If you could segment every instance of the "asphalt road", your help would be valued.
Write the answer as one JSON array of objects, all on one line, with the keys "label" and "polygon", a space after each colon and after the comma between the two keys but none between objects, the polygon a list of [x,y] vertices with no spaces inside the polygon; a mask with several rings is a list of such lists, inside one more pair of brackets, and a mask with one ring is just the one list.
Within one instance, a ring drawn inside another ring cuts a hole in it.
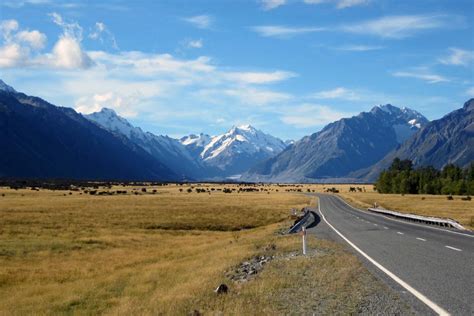
[{"label": "asphalt road", "polygon": [[466,233],[398,220],[356,209],[348,205],[339,197],[333,195],[319,194],[319,209],[318,213],[321,217],[321,223],[316,227],[309,230],[309,232],[330,237],[347,245],[362,258],[375,274],[386,280],[388,284],[400,292],[402,298],[406,298],[415,308],[420,313],[463,315],[474,315],[474,234]]}]

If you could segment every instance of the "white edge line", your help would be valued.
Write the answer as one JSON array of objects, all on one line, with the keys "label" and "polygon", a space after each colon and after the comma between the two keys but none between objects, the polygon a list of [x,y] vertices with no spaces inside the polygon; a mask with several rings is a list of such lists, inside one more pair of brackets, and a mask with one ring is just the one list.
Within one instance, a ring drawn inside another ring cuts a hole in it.
[{"label": "white edge line", "polygon": [[422,238],[417,237],[416,239],[418,240],[425,241],[427,240]]},{"label": "white edge line", "polygon": [[424,303],[439,315],[450,315],[448,312],[429,299],[421,293],[402,280],[379,263],[373,259],[364,252],[354,244],[328,222],[321,210],[320,205],[320,200],[318,196],[318,209],[324,221],[342,238],[352,247],[357,251],[378,268],[400,285]]},{"label": "white edge line", "polygon": [[404,233],[403,232],[399,232],[398,230],[397,234],[404,235]]},{"label": "white edge line", "polygon": [[419,227],[423,227],[442,231],[465,236],[469,237],[474,238],[474,235],[471,235],[453,231],[439,228],[426,225],[421,225],[405,221],[403,221],[391,218],[390,217],[379,214],[378,215],[368,212],[364,211],[353,206],[347,203],[344,199],[337,195],[334,195],[338,198],[344,203],[348,206],[357,211],[360,212],[374,216],[381,216],[387,219],[398,222],[415,226]]},{"label": "white edge line", "polygon": [[458,251],[462,251],[463,250],[454,247],[448,246],[444,246],[447,248]]}]

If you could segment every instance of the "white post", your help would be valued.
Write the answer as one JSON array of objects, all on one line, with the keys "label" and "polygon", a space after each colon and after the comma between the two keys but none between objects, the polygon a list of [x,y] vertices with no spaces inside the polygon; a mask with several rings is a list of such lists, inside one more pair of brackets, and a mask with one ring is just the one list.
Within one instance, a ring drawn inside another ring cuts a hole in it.
[{"label": "white post", "polygon": [[303,251],[303,255],[306,255],[306,230],[304,226],[302,228],[302,241]]}]

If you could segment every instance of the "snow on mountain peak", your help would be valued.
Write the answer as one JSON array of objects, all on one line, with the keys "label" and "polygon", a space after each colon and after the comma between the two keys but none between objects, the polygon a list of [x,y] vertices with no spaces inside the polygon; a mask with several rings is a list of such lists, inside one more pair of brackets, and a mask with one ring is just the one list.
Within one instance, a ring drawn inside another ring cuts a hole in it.
[{"label": "snow on mountain peak", "polygon": [[399,109],[395,107],[390,104],[385,104],[387,105],[378,105],[377,108],[381,110],[390,114],[391,114],[395,111],[397,111],[394,109]]},{"label": "snow on mountain peak", "polygon": [[286,147],[286,144],[281,140],[256,129],[250,125],[233,126],[227,133],[213,137],[209,143],[205,146],[200,155],[203,160],[208,161],[216,158],[222,155],[249,154],[254,154],[260,152],[265,153],[270,156],[280,152]]},{"label": "snow on mountain peak", "polygon": [[133,132],[134,133],[140,135],[144,132],[138,127],[133,127],[126,119],[121,117],[112,109],[106,108],[102,108],[101,111],[92,113],[84,116],[88,119],[92,121],[110,131],[125,135],[127,138],[131,138]]},{"label": "snow on mountain peak", "polygon": [[411,119],[413,120],[409,120],[408,123],[409,124],[414,127],[419,128],[417,129],[421,128],[421,124],[417,122],[417,119]]},{"label": "snow on mountain peak", "polygon": [[206,134],[200,133],[199,135],[191,134],[187,136],[181,137],[180,141],[183,145],[188,146],[192,145],[196,147],[203,147],[207,145],[211,140],[210,136]]},{"label": "snow on mountain peak", "polygon": [[247,125],[243,125],[237,126],[237,130],[238,129],[246,131],[255,131],[256,129],[252,126],[249,124],[245,124]]},{"label": "snow on mountain peak", "polygon": [[17,91],[12,87],[8,85],[2,80],[0,78],[0,90],[3,91],[11,93],[13,93]]}]

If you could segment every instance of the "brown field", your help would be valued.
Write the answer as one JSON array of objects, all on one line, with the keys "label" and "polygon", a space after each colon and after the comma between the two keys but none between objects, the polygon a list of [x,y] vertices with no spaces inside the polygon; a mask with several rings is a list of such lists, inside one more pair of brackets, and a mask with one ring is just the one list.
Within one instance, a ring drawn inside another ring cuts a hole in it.
[{"label": "brown field", "polygon": [[[298,291],[300,284],[308,284],[306,303],[319,302],[319,312],[326,314],[354,313],[367,296],[380,287],[373,277],[360,265],[356,258],[334,243],[314,239],[310,240],[310,247],[324,254],[313,258],[297,257],[291,260],[273,260],[256,279],[240,285],[225,278],[225,272],[244,260],[257,254],[268,253],[279,256],[300,249],[300,236],[284,236],[274,233],[279,229],[289,226],[289,210],[315,203],[315,199],[301,194],[291,193],[280,187],[264,187],[267,191],[237,193],[238,186],[192,185],[201,188],[234,188],[233,193],[227,194],[217,190],[210,193],[187,193],[188,186],[147,187],[144,194],[140,188],[127,187],[101,188],[97,191],[127,190],[127,195],[89,195],[82,191],[14,190],[0,187],[0,314],[188,314],[195,310],[206,313],[245,314],[270,314],[294,311],[305,306]],[[222,281],[232,286],[229,294],[218,297],[212,290]]]}]

